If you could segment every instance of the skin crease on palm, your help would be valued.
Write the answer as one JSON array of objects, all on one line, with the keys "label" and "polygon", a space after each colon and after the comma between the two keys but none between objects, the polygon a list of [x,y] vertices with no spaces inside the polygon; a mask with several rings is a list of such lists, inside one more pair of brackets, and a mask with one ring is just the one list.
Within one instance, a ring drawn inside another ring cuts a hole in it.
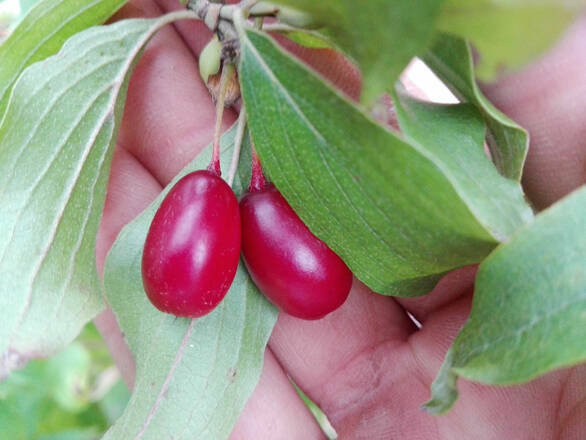
[{"label": "skin crease on palm", "polygon": [[[321,439],[325,437],[287,379],[287,374],[326,412],[341,439],[480,439],[485,440],[582,439],[586,430],[586,368],[582,366],[553,372],[522,386],[490,387],[459,380],[460,399],[449,413],[441,417],[430,416],[419,408],[429,397],[429,385],[437,373],[446,351],[469,314],[475,268],[463,268],[445,277],[431,294],[422,298],[398,300],[375,294],[355,279],[348,301],[337,311],[317,322],[302,321],[281,313],[267,349],[261,380],[235,426],[231,439]],[[211,35],[200,22],[184,21],[161,30],[149,44],[132,77],[112,168],[106,203],[97,242],[97,265],[102,272],[106,254],[121,228],[143,210],[182,167],[211,141],[214,127],[214,108],[197,70],[197,56]],[[541,210],[586,181],[586,16],[570,27],[565,37],[549,53],[520,72],[507,77],[485,89],[496,105],[530,130],[532,141],[523,181],[528,197]],[[359,90],[359,74],[341,56],[327,50],[294,49],[299,56],[355,100]],[[128,384],[132,386],[135,364],[109,309],[95,320]],[[176,0],[131,1],[114,19],[157,15],[181,7]],[[232,124],[237,116],[234,110],[226,110],[223,128]],[[424,325],[419,330],[405,314],[407,309]]]}]

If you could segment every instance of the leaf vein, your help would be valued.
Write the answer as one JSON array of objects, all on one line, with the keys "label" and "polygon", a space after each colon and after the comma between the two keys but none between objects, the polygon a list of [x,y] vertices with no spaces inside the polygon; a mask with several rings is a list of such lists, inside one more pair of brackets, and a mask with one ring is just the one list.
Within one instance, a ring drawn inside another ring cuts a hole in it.
[{"label": "leaf vein", "polygon": [[143,436],[159,407],[164,395],[167,390],[174,375],[176,369],[183,357],[185,349],[188,339],[189,339],[194,328],[195,319],[192,319],[186,331],[178,351],[171,365],[170,369],[156,398],[154,404],[150,410],[141,429],[136,436],[134,440],[138,440]]}]

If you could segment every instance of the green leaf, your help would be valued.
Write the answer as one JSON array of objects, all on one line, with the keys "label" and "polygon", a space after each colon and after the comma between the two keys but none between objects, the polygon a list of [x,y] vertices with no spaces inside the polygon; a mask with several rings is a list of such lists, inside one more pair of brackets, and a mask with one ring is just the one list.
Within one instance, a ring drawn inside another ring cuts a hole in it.
[{"label": "green leaf", "polygon": [[127,0],[79,0],[75,1],[65,0],[41,0],[33,7],[11,34],[0,46],[0,119],[6,108],[11,90],[15,82],[25,68],[33,63],[56,53],[67,39],[76,33],[91,26],[102,23],[114,13]]},{"label": "green leaf", "polygon": [[285,35],[291,40],[296,43],[302,46],[314,49],[331,49],[335,48],[335,46],[326,35],[323,34],[318,31],[293,31],[281,32]]},{"label": "green leaf", "polygon": [[56,438],[63,438],[74,428],[85,428],[84,431],[93,431],[93,438],[106,429],[106,420],[97,406],[89,403],[89,379],[91,367],[90,353],[80,342],[76,341],[52,358],[32,361],[22,370],[16,372],[0,383],[0,431],[5,439],[33,439],[44,438],[43,434],[55,434]]},{"label": "green leaf", "polygon": [[[277,316],[276,310],[258,291],[241,263],[227,296],[211,314],[195,320],[180,318],[160,312],[150,303],[143,290],[140,265],[144,243],[150,223],[164,196],[179,178],[193,170],[205,168],[211,158],[211,147],[210,146],[182,171],[149,208],[122,230],[107,258],[104,279],[109,302],[136,360],[137,368],[134,390],[130,402],[122,416],[106,435],[103,440],[134,438],[138,436],[145,439],[180,438],[224,439],[228,437],[237,419],[260,376],[264,351]],[[222,164],[229,166],[235,128],[222,136]],[[244,184],[238,173],[233,187],[238,195],[242,192]],[[246,167],[250,167],[250,161],[242,160]]]},{"label": "green leaf", "polygon": [[128,20],[108,26],[91,28],[72,37],[57,55],[30,67],[23,73],[13,90],[10,102],[0,126],[0,204],[2,211],[0,222],[0,321],[0,378],[32,357],[46,356],[64,346],[77,335],[84,324],[104,308],[95,262],[95,238],[104,201],[113,144],[124,101],[129,73],[143,47],[156,30],[175,19],[193,17],[194,13],[183,11],[152,20]]},{"label": "green leaf", "polygon": [[89,380],[90,376],[91,358],[89,351],[79,342],[73,342],[65,350],[48,360],[47,365],[47,373],[50,378],[49,382],[52,388],[51,393],[54,400],[61,408],[71,412],[75,412],[87,407],[90,388]]},{"label": "green leaf", "polygon": [[[420,295],[429,292],[441,275],[454,268],[481,261],[507,233],[507,229],[500,230],[498,225],[490,225],[490,230],[481,224],[462,198],[443,162],[416,141],[411,143],[377,124],[341,95],[329,87],[317,76],[281,50],[268,38],[255,31],[241,31],[241,51],[240,78],[252,136],[266,172],[309,228],[344,259],[356,276],[379,293],[406,296]],[[513,222],[521,223],[521,218],[512,218]]]},{"label": "green leaf", "polygon": [[311,13],[317,21],[325,25],[324,34],[330,36],[335,43],[359,64],[363,75],[362,102],[371,103],[393,84],[412,57],[423,52],[432,39],[436,19],[444,0],[418,0],[416,7],[410,0],[374,0],[359,2],[352,0],[277,0],[273,3],[288,5]]},{"label": "green leaf", "polygon": [[401,129],[411,141],[417,143],[434,157],[434,161],[450,181],[458,194],[479,222],[499,241],[505,241],[511,237],[519,227],[532,220],[533,214],[526,202],[519,182],[501,176],[485,153],[483,146],[485,131],[485,126],[480,113],[475,107],[469,104],[449,105],[433,104],[416,100],[400,91],[394,95],[397,116]]},{"label": "green leaf", "polygon": [[447,0],[442,9],[438,22],[438,29],[469,39],[479,51],[480,57],[476,71],[482,79],[491,79],[505,68],[518,68],[548,48],[560,35],[572,20],[578,16],[586,2],[582,0],[473,0]]},{"label": "green leaf", "polygon": [[98,434],[95,429],[89,428],[85,429],[73,429],[53,434],[43,435],[35,440],[94,440],[98,438]]},{"label": "green leaf", "polygon": [[496,249],[481,265],[477,276],[473,305],[469,319],[449,350],[443,365],[432,387],[432,400],[425,405],[428,411],[437,415],[447,411],[457,399],[456,383],[458,376],[483,383],[505,385],[525,382],[554,369],[576,364],[586,359],[586,345],[583,340],[586,323],[586,220],[586,185],[576,191],[537,216],[534,223],[521,230],[512,240]]},{"label": "green leaf", "polygon": [[423,60],[441,79],[450,89],[459,100],[475,105],[482,115],[488,128],[486,140],[492,159],[500,173],[506,177],[520,181],[524,163],[529,144],[529,135],[525,130],[493,106],[480,90],[476,82],[472,55],[469,47],[464,39],[446,34],[438,34],[430,50],[423,56]]}]

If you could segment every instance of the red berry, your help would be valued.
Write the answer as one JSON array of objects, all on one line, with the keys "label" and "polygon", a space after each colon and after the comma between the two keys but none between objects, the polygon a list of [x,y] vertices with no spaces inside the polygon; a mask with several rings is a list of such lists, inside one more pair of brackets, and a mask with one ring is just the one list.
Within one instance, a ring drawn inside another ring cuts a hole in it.
[{"label": "red berry", "polygon": [[179,180],[164,199],[151,224],[145,243],[142,262],[143,284],[148,298],[159,310],[179,316],[198,317],[209,313],[220,303],[232,283],[238,266],[241,243],[241,234],[238,202],[232,190],[223,179],[205,169],[188,174]]},{"label": "red berry", "polygon": [[252,278],[261,291],[278,307],[288,314],[305,319],[318,319],[333,311],[343,304],[347,297],[352,283],[352,274],[344,262],[322,241],[313,235],[273,185],[269,185],[257,191],[249,193],[243,197],[240,203],[240,210],[242,225],[242,248],[245,261]]}]

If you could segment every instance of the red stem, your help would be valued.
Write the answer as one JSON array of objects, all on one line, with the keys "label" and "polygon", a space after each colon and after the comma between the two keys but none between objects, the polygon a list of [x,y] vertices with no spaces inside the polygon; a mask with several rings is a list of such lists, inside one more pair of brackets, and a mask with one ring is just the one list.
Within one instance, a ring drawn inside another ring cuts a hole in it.
[{"label": "red stem", "polygon": [[220,157],[220,141],[225,99],[228,83],[234,71],[234,66],[230,64],[223,65],[220,80],[220,90],[218,98],[216,102],[216,118],[213,142],[213,148],[212,157],[207,169],[218,176],[221,176]]},{"label": "red stem", "polygon": [[261,164],[257,153],[254,147],[255,146],[251,146],[252,151],[251,166],[251,177],[250,184],[248,190],[250,192],[259,192],[265,189],[267,183],[263,173]]},{"label": "red stem", "polygon": [[219,177],[221,176],[220,160],[219,147],[219,143],[217,146],[215,142],[214,143],[212,157],[210,162],[207,168],[207,170],[213,173]]}]

